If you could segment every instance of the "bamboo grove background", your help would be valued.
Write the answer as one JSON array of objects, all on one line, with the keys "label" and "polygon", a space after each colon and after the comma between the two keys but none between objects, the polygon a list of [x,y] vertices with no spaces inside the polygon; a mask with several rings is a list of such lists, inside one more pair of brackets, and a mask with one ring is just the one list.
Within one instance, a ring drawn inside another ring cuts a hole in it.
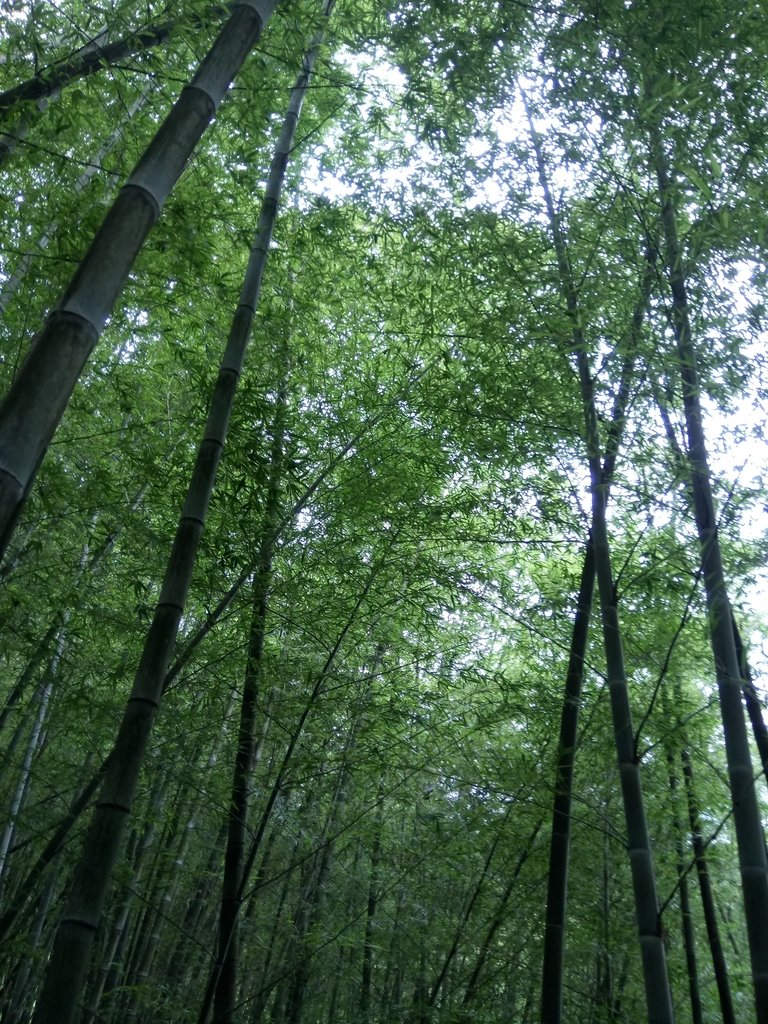
[{"label": "bamboo grove background", "polygon": [[[768,746],[760,677],[764,665],[767,34],[759,3],[676,2],[315,4],[302,0],[256,10],[265,26],[138,252],[17,517],[10,516],[1,588],[0,1017],[4,1021],[412,1024],[768,1021],[768,870],[763,833]],[[11,395],[33,342],[70,315],[54,312],[100,224],[222,27],[253,15],[204,4],[46,3],[0,4],[0,378]],[[138,747],[115,739],[159,614],[173,603],[176,622],[147,702],[160,702],[135,788],[113,781]],[[102,873],[107,899],[92,923],[79,977],[65,932],[82,911],[77,893]],[[0,411],[0,470],[34,430]],[[195,562],[188,593],[170,600],[166,567],[175,535],[177,556]],[[114,828],[114,871],[92,837],[123,800],[131,810]],[[55,399],[20,395],[26,425],[48,417]],[[220,456],[215,487],[209,501],[199,466]]]}]

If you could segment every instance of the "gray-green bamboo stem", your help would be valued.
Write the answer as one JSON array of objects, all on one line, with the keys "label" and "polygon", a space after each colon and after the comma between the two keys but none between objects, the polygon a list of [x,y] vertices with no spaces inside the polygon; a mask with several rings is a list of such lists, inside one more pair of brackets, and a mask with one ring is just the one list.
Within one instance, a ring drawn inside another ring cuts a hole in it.
[{"label": "gray-green bamboo stem", "polygon": [[[688,869],[685,862],[684,843],[684,831],[678,810],[678,796],[679,782],[676,767],[676,753],[672,738],[667,736],[664,745],[667,764],[671,806],[672,826],[674,838],[680,902],[681,922],[688,980],[691,1009],[692,1024],[703,1024],[703,1014],[698,974],[694,924],[690,901],[688,878]],[[662,712],[666,722],[671,721],[672,711],[667,695],[666,686],[661,689]]]},{"label": "gray-green bamboo stem", "polygon": [[27,795],[31,777],[32,761],[40,746],[44,723],[47,715],[53,681],[64,646],[64,639],[62,635],[51,663],[48,677],[40,687],[38,708],[26,749],[19,778],[10,807],[8,819],[0,839],[0,898],[4,890],[8,865],[8,857],[12,839],[16,832],[18,818]]},{"label": "gray-green bamboo stem", "polygon": [[115,201],[56,309],[51,313],[0,408],[0,558],[4,554],[34,476],[88,358],[100,336],[144,240],[160,216],[163,205],[239,69],[256,42],[277,0],[240,0],[193,79],[180,96]]},{"label": "gray-green bamboo stem", "polygon": [[47,108],[50,101],[58,98],[58,89],[52,88],[48,94],[48,98],[38,99],[35,115],[30,110],[17,120],[16,124],[8,130],[0,129],[0,169],[8,162],[20,144],[24,142],[28,136],[34,122]]},{"label": "gray-green bamboo stem", "polygon": [[[232,405],[246,347],[254,307],[241,306],[235,318],[213,394],[207,422],[171,552],[160,597],[152,621],[118,737],[63,918],[58,930],[43,992],[35,1014],[35,1024],[70,1024],[82,987],[93,937],[99,922],[135,793],[148,739],[162,695],[164,682],[184,608],[220,457],[226,437]],[[238,7],[223,32],[223,54],[234,48],[241,62],[245,55],[242,33],[248,38],[250,47],[259,33],[262,17],[252,8]],[[214,48],[211,66],[219,77],[213,79],[222,95],[230,79],[221,80],[221,54]],[[231,41],[232,31],[242,34],[236,45]]]},{"label": "gray-green bamboo stem", "polygon": [[681,749],[681,759],[685,784],[690,827],[705,925],[717,988],[723,1024],[736,1024],[736,1015],[731,990],[728,969],[718,923],[711,876],[706,853],[706,843],[703,833],[694,785],[693,766],[687,747]]},{"label": "gray-green bamboo stem", "polygon": [[[282,462],[283,412],[279,409],[271,460],[271,471],[255,587],[254,618],[242,703],[233,781],[233,795],[229,818],[219,933],[219,960],[221,964],[214,997],[214,1024],[232,1024],[235,1011],[239,934],[240,887],[245,853],[245,835],[253,757],[258,688],[278,513],[280,467]],[[304,58],[301,69],[293,88],[270,168],[256,235],[242,288],[239,307],[234,317],[246,320],[249,327],[257,302],[286,172],[304,99],[319,51],[321,36],[314,40]],[[327,17],[333,5],[329,2],[323,11]],[[280,400],[285,404],[284,389]]]},{"label": "gray-green bamboo stem", "polygon": [[381,856],[384,809],[385,804],[382,783],[380,783],[377,795],[377,810],[375,823],[373,844],[370,856],[370,869],[366,907],[366,915],[359,1001],[359,1011],[362,1024],[368,1024],[370,1015],[374,962],[374,925],[379,897],[379,865]]},{"label": "gray-green bamboo stem", "polygon": [[111,928],[108,941],[102,955],[102,959],[89,996],[87,1009],[84,1015],[83,1024],[90,1024],[99,1019],[99,1007],[111,973],[115,968],[123,944],[136,890],[141,882],[147,852],[156,838],[154,820],[164,805],[168,780],[161,780],[150,803],[151,807],[148,824],[144,827],[140,836],[137,831],[134,837],[134,842],[129,844],[135,850],[131,860],[131,873],[123,893],[122,902]]},{"label": "gray-green bamboo stem", "polygon": [[[751,725],[754,738],[764,773],[768,776],[768,731],[763,714],[763,707],[753,681],[750,666],[735,616],[731,609],[731,622],[739,667],[744,701]],[[670,414],[661,396],[657,393],[656,400],[669,445],[676,458],[678,465],[685,471],[688,467],[688,461],[675,433]],[[688,479],[686,489],[687,498],[693,503],[693,493],[691,483]]]}]

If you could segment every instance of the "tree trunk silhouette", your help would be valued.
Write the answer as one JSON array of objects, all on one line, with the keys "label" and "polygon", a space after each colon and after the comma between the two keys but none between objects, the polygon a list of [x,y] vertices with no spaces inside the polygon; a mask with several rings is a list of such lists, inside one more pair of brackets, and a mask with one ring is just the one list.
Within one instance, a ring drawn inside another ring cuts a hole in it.
[{"label": "tree trunk silhouette", "polygon": [[[716,907],[706,853],[706,848],[695,789],[693,766],[687,746],[684,727],[678,722],[681,738],[680,755],[683,773],[691,839],[694,853],[703,913],[718,993],[723,1024],[737,1024],[726,962],[718,925]],[[676,697],[679,704],[679,683],[676,683]]]},{"label": "tree trunk silhouette", "polygon": [[366,918],[363,947],[359,1005],[360,1016],[362,1024],[368,1024],[370,1017],[374,961],[374,949],[373,938],[379,894],[379,866],[381,857],[384,810],[384,802],[382,786],[380,784],[377,796],[377,812],[370,858],[370,869],[366,907]]},{"label": "tree trunk silhouette", "polygon": [[[225,857],[219,936],[219,975],[215,991],[213,1015],[214,1024],[233,1024],[235,1010],[238,961],[239,917],[251,778],[253,767],[256,721],[269,593],[278,522],[287,380],[283,380],[276,417],[258,565],[254,585],[253,611],[239,727]],[[322,36],[316,36],[304,58],[302,67],[294,85],[272,162],[255,241],[244,281],[240,309],[248,302],[255,308],[277,213],[287,165],[303,103],[319,51]],[[322,13],[327,17],[333,5],[327,2]]]},{"label": "tree trunk silhouette", "polygon": [[230,1024],[235,1012],[239,949],[239,922],[242,874],[246,848],[247,826],[253,772],[257,762],[256,741],[257,717],[273,560],[275,547],[275,528],[278,516],[284,444],[285,386],[283,382],[275,423],[265,509],[261,532],[261,560],[254,579],[251,625],[240,715],[224,863],[218,940],[221,965],[214,1000],[214,1024]]},{"label": "tree trunk silhouette", "polygon": [[[664,744],[671,804],[673,830],[676,856],[682,932],[690,997],[692,1024],[703,1024],[704,1020],[699,982],[693,916],[691,908],[684,840],[684,831],[678,811],[678,793],[679,783],[676,767],[676,754],[672,738],[668,737]],[[665,721],[671,721],[671,711],[665,688],[662,688],[662,710]]]},{"label": "tree trunk silhouette", "polygon": [[579,377],[592,496],[592,533],[614,733],[627,832],[627,839],[649,1024],[673,1024],[674,1014],[659,913],[655,871],[636,754],[629,696],[612,568],[606,516],[605,490],[600,459],[600,434],[586,342],[581,326],[578,298],[572,275],[565,241],[549,186],[541,144],[533,124],[530,108],[524,99],[537,163],[539,181],[544,193],[563,294],[572,328],[572,348]]},{"label": "tree trunk silhouette", "polygon": [[[162,695],[166,675],[187,596],[220,456],[226,437],[232,405],[249,334],[254,307],[241,305],[235,318],[213,394],[207,422],[171,552],[160,597],[146,640],[136,677],[63,918],[59,926],[43,992],[36,1008],[35,1024],[69,1024],[81,990],[93,937],[101,913],[133,800],[148,739]],[[237,8],[221,38],[225,55],[228,37],[249,25],[247,39],[258,36],[262,19],[251,9]],[[219,69],[220,55],[215,46],[212,59],[204,65],[201,75],[206,80],[211,70]],[[248,296],[259,294],[248,279]],[[235,52],[242,52],[242,35]],[[227,85],[218,81],[219,90]]]},{"label": "tree trunk silhouette", "polygon": [[717,529],[717,520],[710,481],[709,460],[704,433],[696,355],[688,310],[688,298],[682,251],[679,244],[673,186],[660,128],[653,122],[647,124],[652,169],[657,181],[665,243],[666,268],[672,299],[672,320],[683,391],[683,401],[688,443],[688,462],[710,628],[710,637],[714,657],[739,858],[757,1017],[762,1024],[768,1020],[768,864],[742,701],[742,681]]},{"label": "tree trunk silhouette", "polygon": [[[591,535],[585,549],[572,633],[561,714],[553,804],[542,973],[541,1008],[541,1024],[560,1024],[562,1017],[562,988],[563,984],[572,794],[584,665],[594,590],[595,570],[595,553]],[[647,259],[639,300],[634,309],[612,412],[602,470],[602,483],[607,504],[618,451],[621,443],[640,333],[655,275],[652,261]]]}]

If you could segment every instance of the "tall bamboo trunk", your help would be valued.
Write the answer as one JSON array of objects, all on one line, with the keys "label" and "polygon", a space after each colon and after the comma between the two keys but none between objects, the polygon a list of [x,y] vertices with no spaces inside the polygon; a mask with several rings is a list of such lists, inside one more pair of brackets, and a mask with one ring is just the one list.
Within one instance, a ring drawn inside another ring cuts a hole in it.
[{"label": "tall bamboo trunk", "polygon": [[[695,788],[693,765],[688,750],[685,726],[678,718],[678,729],[681,744],[680,751],[691,840],[694,853],[703,913],[720,1005],[723,1024],[737,1024],[725,955],[721,939],[711,878],[706,853],[706,844],[702,830],[699,808]],[[675,700],[679,707],[683,699],[678,678],[675,682]]]},{"label": "tall bamboo trunk", "polygon": [[240,0],[190,85],[186,86],[115,201],[56,309],[51,313],[0,408],[0,557],[5,552],[18,518],[22,504],[84,366],[99,337],[149,231],[157,221],[165,201],[239,69],[259,37],[277,0]]},{"label": "tall bamboo trunk", "polygon": [[768,779],[768,729],[763,714],[763,707],[755,687],[747,655],[735,617],[732,612],[732,628],[740,672],[745,704],[763,771]]},{"label": "tall bamboo trunk", "polygon": [[649,1024],[672,1024],[674,1018],[659,911],[654,865],[640,780],[639,764],[635,755],[634,736],[611,561],[600,468],[598,423],[593,398],[593,385],[582,338],[577,344],[576,353],[584,408],[592,491],[592,529],[612,714],[627,833],[637,924],[640,941]]},{"label": "tall bamboo trunk", "polygon": [[[252,273],[245,282],[246,301],[238,309],[215,386],[208,419],[174,541],[160,597],[147,637],[131,694],[65,912],[57,934],[43,992],[37,1006],[34,1024],[70,1024],[79,997],[95,929],[98,924],[134,796],[147,742],[162,695],[165,678],[186,601],[201,536],[224,442],[253,314],[264,261],[249,263]],[[249,25],[248,39],[257,37],[262,19],[251,9],[238,7],[200,75],[208,81],[215,69],[220,76],[222,54],[226,54],[232,32],[240,33],[235,51],[243,57],[242,23]],[[220,90],[227,84],[217,80]]]},{"label": "tall bamboo trunk", "polygon": [[[755,687],[748,659],[735,616],[731,609],[731,622],[740,674],[743,695],[755,742],[764,772],[768,775],[768,727],[764,720],[762,703]],[[675,456],[680,467],[684,472],[688,467],[688,460],[677,438],[669,411],[657,392],[656,400],[669,445]],[[690,479],[686,483],[686,496],[693,506],[693,489]]]},{"label": "tall bamboo trunk", "polygon": [[673,184],[660,128],[657,124],[648,123],[651,164],[657,180],[665,242],[667,271],[672,300],[672,320],[683,392],[683,401],[688,443],[688,460],[709,621],[711,645],[713,650],[740,868],[757,1018],[759,1024],[768,1024],[768,865],[742,700],[742,682],[719,541],[701,406],[696,354],[688,309],[687,285],[678,233]]},{"label": "tall bamboo trunk", "polygon": [[242,873],[245,859],[251,784],[256,761],[256,727],[275,543],[275,531],[278,518],[283,457],[286,386],[284,381],[281,390],[274,431],[266,503],[260,541],[260,564],[254,580],[252,614],[236,750],[223,873],[218,943],[219,976],[214,999],[213,1024],[231,1024],[235,1014],[239,952],[239,923]]},{"label": "tall bamboo trunk", "polygon": [[552,816],[542,972],[541,1024],[560,1024],[562,1017],[562,1005],[569,860],[570,854],[571,811],[575,760],[586,651],[594,590],[595,570],[594,547],[590,536],[585,550],[572,632],[561,713]]},{"label": "tall bamboo trunk", "polygon": [[364,935],[359,1002],[359,1011],[362,1024],[368,1024],[370,1017],[374,967],[374,929],[379,897],[379,866],[381,857],[384,809],[383,786],[380,784],[377,796],[377,807],[373,843],[370,855],[370,868],[366,906],[366,919]]},{"label": "tall bamboo trunk", "polygon": [[[545,927],[540,1016],[541,1024],[560,1024],[562,1017],[562,1000],[564,973],[565,931],[570,843],[572,792],[585,659],[595,580],[595,554],[591,536],[586,545],[572,631],[561,716],[553,804]],[[602,477],[606,503],[623,434],[637,349],[655,275],[652,260],[646,259],[640,298],[634,309],[609,427]]]},{"label": "tall bamboo trunk", "polygon": [[118,962],[124,942],[135,895],[141,883],[147,853],[154,841],[155,835],[154,817],[164,806],[167,784],[167,780],[161,780],[150,800],[150,822],[140,831],[135,831],[133,841],[128,845],[134,850],[130,860],[130,874],[122,895],[122,901],[113,920],[100,963],[94,977],[87,1001],[87,1009],[83,1017],[83,1024],[91,1024],[100,1019],[100,1005],[109,981],[118,972]]},{"label": "tall bamboo trunk", "polygon": [[6,1014],[5,1007],[0,1017],[6,1024],[25,1024],[30,1018],[30,1006],[35,988],[34,980],[40,970],[40,958],[34,954],[42,946],[44,930],[58,884],[57,871],[52,871],[40,897],[29,933],[25,956],[17,966],[17,971],[12,981],[8,978],[8,1006]]},{"label": "tall bamboo trunk", "polygon": [[[121,1012],[127,1021],[139,1013],[137,995],[150,979],[152,970],[163,971],[165,998],[172,1001],[174,994],[168,980],[177,976],[173,970],[175,964],[174,945],[163,951],[168,956],[158,968],[162,939],[166,936],[167,926],[172,925],[174,933],[182,943],[194,933],[186,913],[180,924],[175,923],[179,913],[177,906],[182,887],[183,869],[198,822],[199,810],[196,787],[190,788],[182,787],[183,795],[176,801],[182,826],[167,829],[162,857],[170,870],[170,879],[164,874],[157,879],[154,889],[145,900],[145,912],[140,931],[135,935],[123,983],[125,988],[121,1002]],[[221,731],[215,738],[203,768],[203,778],[214,772],[226,734]],[[235,694],[233,690],[222,720],[229,721],[235,702]],[[152,877],[160,876],[160,872],[152,870]],[[195,899],[204,902],[204,897],[196,894]],[[183,910],[189,909],[185,902]]]},{"label": "tall bamboo trunk", "polygon": [[19,815],[26,800],[31,780],[33,759],[43,743],[43,729],[48,710],[56,666],[63,647],[63,640],[61,646],[57,651],[51,667],[49,678],[41,685],[38,697],[38,707],[26,748],[19,777],[14,792],[7,821],[0,838],[0,899],[4,892],[8,868],[8,858],[12,840],[16,833]]},{"label": "tall bamboo trunk", "polygon": [[[214,1024],[233,1024],[236,1000],[241,886],[244,861],[250,785],[253,765],[257,707],[269,593],[279,509],[279,498],[286,395],[283,381],[272,449],[270,475],[254,591],[253,614],[245,676],[230,806],[218,943],[218,979],[215,992],[213,1016]],[[311,43],[293,88],[271,165],[256,237],[243,288],[243,297],[253,292],[257,295],[280,201],[286,169],[303,103],[317,57],[322,36],[318,36]],[[322,13],[328,17],[333,3],[327,2]]]},{"label": "tall bamboo trunk", "polygon": [[582,329],[577,292],[571,271],[567,248],[549,186],[541,144],[526,100],[531,137],[534,145],[540,184],[544,193],[560,278],[561,287],[571,325],[572,347],[580,384],[592,499],[592,534],[614,734],[623,801],[635,907],[649,1024],[673,1024],[674,1016],[659,910],[655,871],[635,748],[634,735],[613,575],[606,515],[606,498],[600,455],[600,434],[586,342]]},{"label": "tall bamboo trunk", "polygon": [[[679,782],[676,767],[676,752],[672,737],[667,737],[664,744],[671,804],[672,826],[674,838],[682,930],[690,999],[692,1024],[703,1024],[704,1020],[698,972],[694,925],[688,881],[688,871],[685,854],[684,831],[678,811],[678,798]],[[662,711],[666,723],[671,721],[672,712],[665,687],[661,687]]]}]

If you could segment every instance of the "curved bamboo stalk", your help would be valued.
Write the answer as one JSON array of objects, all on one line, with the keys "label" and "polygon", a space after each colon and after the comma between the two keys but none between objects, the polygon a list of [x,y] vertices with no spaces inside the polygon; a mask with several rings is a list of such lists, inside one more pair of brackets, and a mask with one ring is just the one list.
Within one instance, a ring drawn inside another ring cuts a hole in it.
[{"label": "curved bamboo stalk", "polygon": [[728,970],[718,924],[711,878],[706,851],[706,843],[702,832],[701,821],[694,783],[693,767],[686,743],[684,730],[681,725],[683,744],[680,752],[686,795],[690,831],[695,859],[703,913],[718,994],[723,1024],[736,1024],[736,1017],[730,985]]},{"label": "curved bamboo stalk", "polygon": [[[160,597],[149,631],[110,763],[55,943],[44,986],[34,1017],[35,1024],[69,1024],[75,1012],[83,984],[93,938],[99,922],[134,798],[146,747],[163,692],[163,685],[184,608],[220,457],[226,437],[231,410],[245,352],[263,270],[263,259],[246,278],[248,301],[238,308],[214,389],[206,425],[168,563]],[[261,20],[252,8],[237,7],[224,32],[249,27],[248,38],[257,36]],[[236,52],[243,53],[243,38],[236,42]],[[212,63],[221,75],[219,56]],[[231,38],[224,46],[224,53],[233,46]],[[225,89],[228,80],[218,84]]]}]

